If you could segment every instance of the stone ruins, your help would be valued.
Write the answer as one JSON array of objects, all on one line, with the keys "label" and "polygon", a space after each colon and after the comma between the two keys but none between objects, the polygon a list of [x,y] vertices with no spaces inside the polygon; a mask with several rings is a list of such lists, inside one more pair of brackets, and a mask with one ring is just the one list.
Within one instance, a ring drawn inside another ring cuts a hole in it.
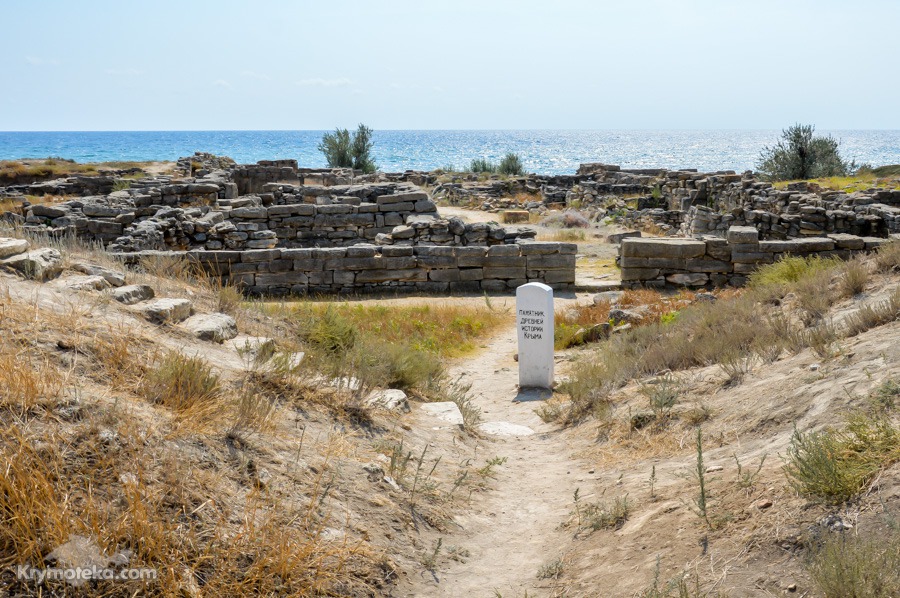
[{"label": "stone ruins", "polygon": [[38,195],[61,192],[81,198],[46,205],[23,203],[22,213],[6,212],[1,218],[34,232],[77,237],[98,243],[134,262],[149,254],[163,252],[179,255],[251,293],[269,295],[390,291],[451,292],[505,292],[536,280],[561,290],[575,284],[575,244],[534,242],[535,230],[489,223],[468,224],[457,218],[442,218],[429,194],[413,183],[354,176],[353,171],[300,169],[294,160],[264,161],[254,165],[238,165],[229,160],[200,153],[178,161],[179,180],[164,175],[131,180],[128,188],[113,191],[114,179],[100,187],[92,177],[78,177],[2,190],[5,196]]}]

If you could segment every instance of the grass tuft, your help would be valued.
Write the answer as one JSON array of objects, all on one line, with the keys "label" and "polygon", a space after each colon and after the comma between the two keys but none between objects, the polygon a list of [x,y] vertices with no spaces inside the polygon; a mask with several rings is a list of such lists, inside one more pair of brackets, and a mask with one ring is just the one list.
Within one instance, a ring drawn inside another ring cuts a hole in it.
[{"label": "grass tuft", "polygon": [[888,420],[881,417],[858,414],[851,417],[845,429],[841,430],[830,429],[803,433],[795,430],[787,455],[784,470],[792,487],[803,496],[829,504],[840,504],[858,495],[881,469],[900,460],[900,430]]}]

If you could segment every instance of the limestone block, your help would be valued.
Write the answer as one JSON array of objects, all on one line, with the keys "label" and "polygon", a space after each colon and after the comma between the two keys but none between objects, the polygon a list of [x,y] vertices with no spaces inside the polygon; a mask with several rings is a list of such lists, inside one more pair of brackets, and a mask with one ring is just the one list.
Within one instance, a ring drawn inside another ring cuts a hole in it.
[{"label": "limestone block", "polygon": [[838,233],[833,234],[829,234],[828,238],[832,239],[839,248],[853,250],[863,250],[865,247],[865,242],[863,238],[853,235]]},{"label": "limestone block", "polygon": [[410,410],[407,394],[403,391],[398,389],[389,389],[372,392],[365,402],[370,406],[382,408],[389,411],[398,412],[409,412]]},{"label": "limestone block", "polygon": [[483,267],[483,275],[485,279],[526,279],[526,269],[523,265],[522,267]]},{"label": "limestone block", "polygon": [[356,284],[379,283],[393,281],[407,281],[422,282],[427,281],[428,275],[427,271],[423,269],[413,268],[408,269],[392,270],[385,269],[371,270],[362,271],[357,274],[356,279]]},{"label": "limestone block", "polygon": [[269,286],[290,286],[296,284],[307,284],[310,275],[304,272],[292,271],[277,273],[260,273],[256,274],[255,281],[256,286],[264,287]]},{"label": "limestone block", "polygon": [[141,311],[147,319],[155,323],[161,324],[166,323],[177,323],[186,320],[192,313],[192,304],[188,299],[162,298],[142,306]]},{"label": "limestone block", "polygon": [[555,268],[570,268],[574,269],[576,260],[574,255],[554,254],[556,255],[532,255],[527,257],[526,267],[530,269]]},{"label": "limestone block", "polygon": [[0,260],[0,264],[16,271],[27,278],[41,281],[45,281],[55,277],[62,271],[62,258],[60,252],[51,248],[43,248],[22,253]]},{"label": "limestone block", "polygon": [[733,226],[728,229],[726,236],[726,239],[729,244],[737,244],[756,243],[759,239],[759,233],[755,227],[745,226]]},{"label": "limestone block", "polygon": [[709,279],[707,274],[703,273],[678,273],[666,276],[666,279],[669,283],[682,286],[702,286],[706,284]]},{"label": "limestone block", "polygon": [[464,420],[458,406],[452,401],[428,403],[423,404],[421,408],[423,412],[444,422],[455,426],[464,427]]},{"label": "limestone block", "polygon": [[634,281],[651,280],[657,278],[660,274],[660,269],[642,268],[621,268],[621,280],[626,281]]},{"label": "limestone block", "polygon": [[58,284],[63,287],[72,290],[79,291],[104,290],[111,286],[102,276],[96,275],[72,275],[59,280]]},{"label": "limestone block", "polygon": [[29,247],[29,242],[24,239],[4,238],[0,238],[0,259],[4,259],[21,254],[27,251]]},{"label": "limestone block", "polygon": [[546,242],[525,241],[518,243],[520,253],[525,256],[538,255],[547,255],[560,253],[560,243]]},{"label": "limestone block", "polygon": [[706,251],[706,242],[689,239],[636,238],[627,238],[622,240],[621,249],[621,256],[626,257],[687,258],[702,257]]},{"label": "limestone block", "polygon": [[147,285],[129,285],[119,287],[113,290],[111,294],[115,300],[128,305],[132,305],[153,298],[155,294],[153,289]]},{"label": "limestone block", "polygon": [[186,319],[181,325],[185,329],[198,339],[220,343],[235,338],[238,333],[236,322],[231,316],[220,313],[215,313],[211,314],[197,314]]}]

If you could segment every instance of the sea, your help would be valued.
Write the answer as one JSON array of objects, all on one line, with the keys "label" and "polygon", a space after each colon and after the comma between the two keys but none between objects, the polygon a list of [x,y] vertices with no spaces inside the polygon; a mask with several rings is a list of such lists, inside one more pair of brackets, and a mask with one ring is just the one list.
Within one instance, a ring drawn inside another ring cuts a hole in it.
[{"label": "sea", "polygon": [[[445,168],[464,169],[477,157],[497,162],[510,151],[519,155],[527,171],[543,174],[574,174],[579,164],[589,162],[617,164],[625,168],[694,168],[702,171],[733,170],[739,172],[754,169],[761,152],[778,141],[781,131],[773,130],[375,130],[373,137],[373,156],[380,171],[391,172]],[[325,167],[325,160],[317,147],[325,131],[244,131],[170,131],[0,132],[0,159],[62,157],[80,162],[173,160],[200,151],[228,156],[240,163],[253,163],[259,160],[294,158],[304,167]],[[834,136],[840,143],[840,152],[845,159],[875,166],[900,163],[900,130],[857,130],[827,131],[817,130],[816,134]]]}]

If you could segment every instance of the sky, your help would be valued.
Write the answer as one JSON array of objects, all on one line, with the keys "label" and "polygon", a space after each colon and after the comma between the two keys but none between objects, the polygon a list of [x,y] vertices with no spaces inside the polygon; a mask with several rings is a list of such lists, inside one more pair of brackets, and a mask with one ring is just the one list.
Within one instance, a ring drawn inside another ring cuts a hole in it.
[{"label": "sky", "polygon": [[321,1],[135,0],[97,1],[5,0],[0,41],[5,86],[0,96],[0,130],[321,130],[365,124],[377,129],[780,129],[796,122],[814,123],[819,130],[900,129],[900,78],[895,75],[900,2],[893,0],[617,0],[515,0],[335,0]]}]

